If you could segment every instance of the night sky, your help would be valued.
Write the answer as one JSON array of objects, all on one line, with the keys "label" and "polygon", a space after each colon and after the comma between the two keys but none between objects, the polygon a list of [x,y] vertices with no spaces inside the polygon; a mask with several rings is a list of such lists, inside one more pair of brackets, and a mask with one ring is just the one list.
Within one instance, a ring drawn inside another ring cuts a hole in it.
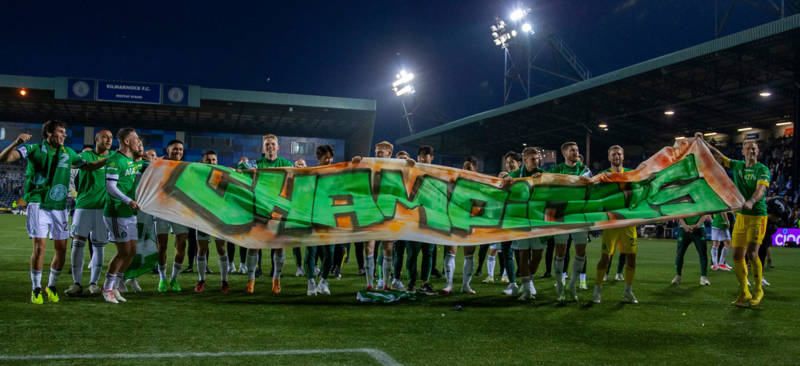
[{"label": "night sky", "polygon": [[[516,1],[378,1],[275,2],[194,2],[148,5],[143,2],[105,2],[92,5],[75,2],[48,3],[47,8],[36,2],[3,5],[0,14],[0,74],[40,76],[72,76],[137,81],[167,82],[210,87],[376,99],[378,111],[374,141],[395,139],[408,135],[399,100],[390,89],[396,73],[403,67],[417,75],[415,99],[408,102],[419,107],[415,116],[416,131],[502,105],[503,79],[503,52],[492,44],[488,28],[498,14],[507,18]],[[714,0],[551,0],[526,2],[537,35],[556,34],[565,40],[594,76],[713,39],[714,35]],[[741,3],[733,9],[723,35],[777,19],[766,10]],[[536,90],[540,92],[554,86],[552,79],[534,74]],[[721,8],[731,1],[720,0]]]}]

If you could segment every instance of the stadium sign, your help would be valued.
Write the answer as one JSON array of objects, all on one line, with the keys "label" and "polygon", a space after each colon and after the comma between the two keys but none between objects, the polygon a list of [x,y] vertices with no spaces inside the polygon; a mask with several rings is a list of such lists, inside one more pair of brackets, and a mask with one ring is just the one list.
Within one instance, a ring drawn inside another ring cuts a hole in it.
[{"label": "stadium sign", "polygon": [[141,83],[113,81],[99,80],[97,90],[97,101],[126,102],[154,104],[159,104],[161,101],[161,88],[160,84],[150,83]]},{"label": "stadium sign", "polygon": [[116,102],[150,104],[162,104],[184,106],[189,106],[189,87],[184,85],[175,85],[152,83],[86,79],[68,79],[66,96],[70,99],[91,100],[111,102]]},{"label": "stadium sign", "polygon": [[270,248],[354,242],[373,240],[409,240],[446,245],[470,245],[642,224],[649,222],[738,209],[744,200],[719,164],[714,160],[705,144],[689,139],[672,147],[666,147],[648,160],[638,169],[623,173],[610,173],[588,178],[555,174],[516,179],[508,183],[496,177],[443,166],[410,163],[397,159],[367,159],[314,168],[281,168],[238,171],[226,167],[162,160],[155,162],[144,172],[135,198],[146,213],[188,226],[249,248]]},{"label": "stadium sign", "polygon": [[796,243],[800,242],[800,229],[796,228],[778,228],[772,236],[772,246],[787,246],[788,243]]}]

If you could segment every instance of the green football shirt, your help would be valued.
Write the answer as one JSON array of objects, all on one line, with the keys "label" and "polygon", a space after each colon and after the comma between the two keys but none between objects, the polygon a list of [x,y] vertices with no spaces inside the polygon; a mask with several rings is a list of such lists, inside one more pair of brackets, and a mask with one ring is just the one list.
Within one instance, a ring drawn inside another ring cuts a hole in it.
[{"label": "green football shirt", "polygon": [[703,215],[697,215],[699,216],[694,216],[683,218],[683,219],[687,225],[691,226],[695,225],[699,221],[702,216]]},{"label": "green football shirt", "polygon": [[612,170],[610,166],[609,168],[600,172],[601,174],[604,173],[621,173],[630,171],[633,169],[622,167],[621,171],[617,172]]},{"label": "green football shirt", "polygon": [[[117,183],[117,187],[121,193],[132,199],[135,197],[135,179],[138,171],[141,166],[120,152],[116,151],[109,158],[106,164],[106,180],[115,180]],[[131,209],[127,204],[116,198],[109,195],[105,203],[103,215],[107,217],[125,218],[134,216],[136,214],[135,210]]]},{"label": "green football shirt", "polygon": [[545,172],[538,167],[534,168],[532,171],[528,171],[524,164],[522,164],[520,168],[509,173],[508,175],[513,178],[528,177],[532,176],[534,174],[539,173],[543,173]]},{"label": "green football shirt", "polygon": [[86,163],[75,151],[68,147],[63,146],[53,147],[45,141],[39,144],[25,144],[16,148],[22,157],[27,159],[25,190],[25,201],[31,203],[39,203],[42,210],[66,210],[66,202],[72,166],[81,167]]},{"label": "green football shirt", "polygon": [[[730,169],[733,174],[735,184],[739,191],[745,199],[749,199],[756,191],[758,185],[763,183],[768,189],[770,181],[770,173],[768,168],[762,163],[758,163],[748,168],[745,161],[730,159],[725,162],[725,166]],[[753,204],[753,208],[749,210],[743,208],[739,212],[746,215],[759,216],[767,216],[767,210],[765,200],[765,194],[760,199]]]},{"label": "green football shirt", "polygon": [[[78,174],[77,191],[78,195],[76,201],[76,208],[81,209],[103,209],[107,194],[105,186],[105,167],[92,171],[81,170]],[[86,162],[92,162],[106,158],[109,154],[103,155],[97,155],[93,149],[79,154]]]},{"label": "green football shirt", "polygon": [[728,229],[728,223],[723,216],[724,215],[726,214],[722,213],[717,213],[712,215],[712,224],[711,222],[712,227],[719,229],[724,229],[722,230]]},{"label": "green football shirt", "polygon": [[249,160],[246,162],[242,163],[237,166],[237,169],[261,169],[265,168],[288,167],[293,167],[293,163],[288,160],[280,157],[278,157],[274,160],[269,160],[264,157],[262,157],[256,160]]},{"label": "green football shirt", "polygon": [[576,162],[574,166],[572,167],[567,166],[565,163],[561,163],[554,166],[547,173],[552,173],[570,175],[580,176],[589,174],[589,170],[580,162]]}]

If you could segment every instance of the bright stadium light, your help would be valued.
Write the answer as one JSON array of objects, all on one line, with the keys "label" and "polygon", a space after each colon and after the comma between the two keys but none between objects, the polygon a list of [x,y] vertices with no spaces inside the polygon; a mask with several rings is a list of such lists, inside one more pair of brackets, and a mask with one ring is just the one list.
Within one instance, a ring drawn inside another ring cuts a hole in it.
[{"label": "bright stadium light", "polygon": [[412,85],[406,85],[399,89],[396,89],[395,92],[397,96],[401,96],[407,94],[411,94],[415,92],[415,91]]},{"label": "bright stadium light", "polygon": [[671,116],[675,114],[675,111],[671,109],[669,109],[664,111],[664,115]]},{"label": "bright stadium light", "polygon": [[490,26],[491,35],[493,40],[493,43],[497,46],[503,48],[507,48],[507,43],[512,37],[516,36],[517,32],[518,31],[509,29],[506,23],[501,18],[497,17],[494,25]]},{"label": "bright stadium light", "polygon": [[515,9],[517,10],[512,11],[509,18],[513,21],[517,21],[524,17],[525,14],[523,10],[519,9]]},{"label": "bright stadium light", "polygon": [[784,122],[780,122],[776,123],[776,126],[782,126],[794,124],[793,123],[792,121],[786,121]]},{"label": "bright stadium light", "polygon": [[738,132],[740,132],[752,130],[752,127],[745,127],[737,129]]},{"label": "bright stadium light", "polygon": [[608,128],[608,124],[604,123],[600,123],[598,126],[599,128],[604,129]]},{"label": "bright stadium light", "polygon": [[709,136],[713,136],[717,135],[717,132],[707,132],[709,133],[704,133],[703,135],[708,137]]},{"label": "bright stadium light", "polygon": [[531,9],[516,9],[510,13],[509,19],[514,22],[516,22],[524,18],[531,10]]},{"label": "bright stadium light", "polygon": [[[392,89],[397,96],[400,97],[406,95],[414,94],[415,90],[412,82],[415,78],[414,74],[403,69],[396,75],[396,79],[392,84]],[[401,104],[404,112],[403,116],[407,123],[410,134],[413,134],[413,126],[411,120],[411,115],[414,111],[410,112],[406,109],[405,98],[401,98]]]},{"label": "bright stadium light", "polygon": [[521,27],[522,32],[528,34],[532,34],[534,33],[532,27],[533,26],[529,23],[524,23]]},{"label": "bright stadium light", "polygon": [[676,139],[674,140],[682,140],[686,138],[683,136],[678,136],[674,138]]},{"label": "bright stadium light", "polygon": [[771,92],[767,90],[764,90],[759,93],[759,94],[762,98],[766,98],[771,96],[772,94]]},{"label": "bright stadium light", "polygon": [[412,82],[414,79],[414,74],[406,71],[407,70],[401,70],[396,76],[396,80],[392,83],[392,88],[396,95],[399,96],[407,94],[411,94],[415,92]]},{"label": "bright stadium light", "polygon": [[19,95],[24,97],[25,96],[27,95],[27,90],[23,88],[19,90]]}]

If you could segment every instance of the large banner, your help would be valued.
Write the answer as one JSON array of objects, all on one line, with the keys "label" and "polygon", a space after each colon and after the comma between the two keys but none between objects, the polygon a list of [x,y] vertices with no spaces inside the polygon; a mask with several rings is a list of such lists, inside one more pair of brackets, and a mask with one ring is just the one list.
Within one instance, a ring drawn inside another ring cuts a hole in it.
[{"label": "large banner", "polygon": [[518,179],[506,185],[500,178],[443,166],[411,163],[396,159],[364,159],[358,163],[349,162],[314,168],[283,168],[240,171],[212,165],[161,160],[150,165],[141,180],[136,197],[143,210],[152,215],[191,227],[249,248],[273,248],[381,240],[406,240],[449,245],[471,245],[573,232],[613,228],[740,208],[744,200],[722,168],[713,158],[704,142],[692,138],[678,141],[674,147],[666,147],[631,172],[598,175],[590,179],[554,174]]}]

